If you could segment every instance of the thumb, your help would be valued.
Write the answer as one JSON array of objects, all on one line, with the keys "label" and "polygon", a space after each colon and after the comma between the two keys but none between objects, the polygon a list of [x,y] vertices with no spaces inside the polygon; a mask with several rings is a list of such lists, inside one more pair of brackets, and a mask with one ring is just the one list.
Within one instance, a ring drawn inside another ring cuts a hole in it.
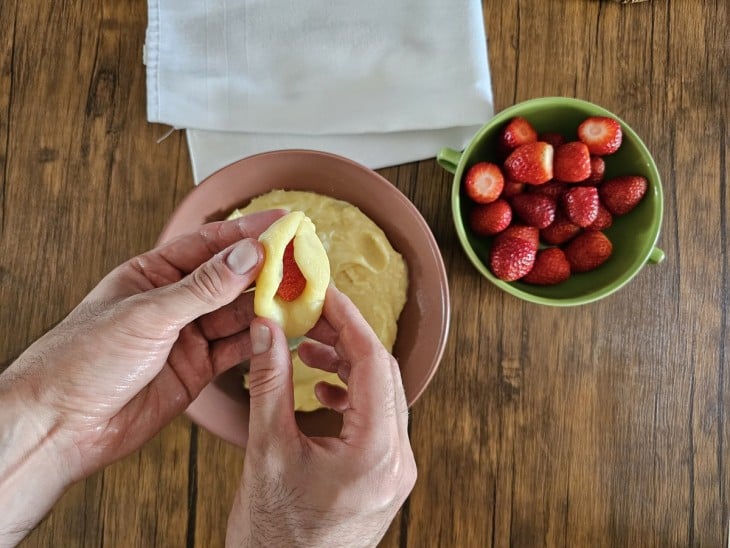
[{"label": "thumb", "polygon": [[282,329],[275,322],[257,317],[251,324],[250,331],[252,350],[249,372],[250,413],[249,428],[249,447],[263,448],[269,441],[290,437],[297,428],[294,416],[294,408],[291,359],[287,341]]},{"label": "thumb", "polygon": [[213,311],[233,301],[245,289],[252,284],[259,272],[263,256],[263,248],[256,239],[244,239],[218,253],[202,264],[194,271],[177,282],[149,292],[147,297],[152,297],[152,303],[160,316],[180,326],[185,325],[205,314]]}]

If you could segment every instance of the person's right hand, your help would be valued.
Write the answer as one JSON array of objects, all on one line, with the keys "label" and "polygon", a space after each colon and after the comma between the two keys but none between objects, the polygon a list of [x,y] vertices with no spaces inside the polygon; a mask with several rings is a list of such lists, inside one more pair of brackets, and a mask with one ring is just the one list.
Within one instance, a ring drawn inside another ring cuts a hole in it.
[{"label": "person's right hand", "polygon": [[326,329],[318,329],[320,342],[308,341],[299,346],[299,356],[309,365],[337,373],[347,385],[347,390],[323,383],[317,386],[316,393],[321,402],[343,414],[343,427],[338,438],[309,438],[302,433],[295,422],[290,354],[284,334],[274,322],[258,318],[250,326],[253,355],[250,362],[250,413],[249,436],[242,480],[228,521],[227,546],[376,546],[415,484],[416,466],[407,431],[408,411],[398,364],[382,345],[353,303],[337,289],[330,287],[326,296],[323,313]]}]

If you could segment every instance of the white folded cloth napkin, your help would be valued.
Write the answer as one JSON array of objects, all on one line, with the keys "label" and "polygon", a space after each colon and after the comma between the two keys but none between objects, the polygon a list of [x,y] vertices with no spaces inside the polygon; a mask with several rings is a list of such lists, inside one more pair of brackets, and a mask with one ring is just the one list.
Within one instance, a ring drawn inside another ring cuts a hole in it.
[{"label": "white folded cloth napkin", "polygon": [[205,0],[148,0],[148,24],[144,54],[147,73],[147,108],[149,121],[186,129],[196,183],[223,166],[255,153],[288,148],[306,148],[336,153],[375,168],[433,157],[442,146],[461,148],[487,119],[494,114],[481,0]]}]

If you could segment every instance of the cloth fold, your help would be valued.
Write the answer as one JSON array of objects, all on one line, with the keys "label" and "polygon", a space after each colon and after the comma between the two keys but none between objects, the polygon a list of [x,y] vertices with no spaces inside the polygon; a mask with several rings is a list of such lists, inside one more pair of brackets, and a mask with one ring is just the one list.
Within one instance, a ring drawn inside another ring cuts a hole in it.
[{"label": "cloth fold", "polygon": [[148,120],[189,130],[187,135],[196,182],[228,163],[255,153],[284,148],[309,148],[341,154],[375,168],[431,157],[443,146],[462,147],[484,121],[493,116],[492,93],[480,0],[459,0],[448,4],[439,0],[336,0],[207,0],[149,0],[145,52]]}]

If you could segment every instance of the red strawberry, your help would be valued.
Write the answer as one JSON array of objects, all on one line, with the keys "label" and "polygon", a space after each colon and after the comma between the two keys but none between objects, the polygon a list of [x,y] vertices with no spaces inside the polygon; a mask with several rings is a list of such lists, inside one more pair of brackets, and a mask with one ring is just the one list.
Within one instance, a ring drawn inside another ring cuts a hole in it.
[{"label": "red strawberry", "polygon": [[612,226],[613,222],[613,218],[611,214],[603,205],[599,203],[598,214],[594,222],[586,228],[590,230],[604,230]]},{"label": "red strawberry", "polygon": [[305,288],[307,282],[296,262],[294,256],[294,243],[292,239],[288,244],[285,249],[283,257],[283,276],[277,291],[277,295],[283,300],[289,302],[293,301],[301,295]]},{"label": "red strawberry", "polygon": [[532,186],[530,188],[531,193],[547,196],[557,201],[567,189],[569,185],[559,182],[553,181],[542,185]]},{"label": "red strawberry", "polygon": [[496,238],[491,248],[489,261],[490,269],[495,276],[504,281],[514,281],[521,278],[528,273],[531,269],[535,260],[536,251],[530,242],[519,238],[507,237],[509,238]]},{"label": "red strawberry", "polygon": [[512,197],[512,205],[514,210],[522,219],[527,225],[539,228],[543,228],[551,224],[555,218],[556,206],[556,201],[549,197],[530,193],[523,193]]},{"label": "red strawberry", "polygon": [[595,185],[599,184],[603,180],[605,173],[605,163],[602,157],[596,156],[591,156],[590,161],[591,171],[590,176],[583,182],[590,184]]},{"label": "red strawberry", "polygon": [[596,268],[605,262],[610,256],[612,252],[612,245],[609,239],[600,231],[585,231],[570,242],[565,249],[565,255],[571,267],[571,272],[586,272]]},{"label": "red strawberry", "polygon": [[509,198],[515,195],[520,193],[524,191],[525,184],[521,182],[514,181],[507,179],[504,184],[504,187],[502,193],[502,197]]},{"label": "red strawberry", "polygon": [[517,181],[535,185],[542,184],[553,178],[553,147],[547,143],[541,142],[536,142],[520,146],[511,153],[504,162],[504,167],[509,178]]},{"label": "red strawberry", "polygon": [[469,224],[474,233],[481,236],[491,236],[500,232],[509,226],[512,219],[512,210],[509,204],[503,199],[499,199],[495,201],[487,204],[477,204],[472,208],[469,218]]},{"label": "red strawberry", "polygon": [[498,165],[487,162],[481,162],[474,165],[468,170],[464,180],[464,188],[467,195],[475,202],[485,204],[495,201],[501,193],[504,185],[504,177]]},{"label": "red strawberry", "polygon": [[554,221],[547,227],[540,230],[540,237],[543,242],[553,245],[560,245],[572,239],[581,232],[581,228],[569,221],[562,212],[558,212]]},{"label": "red strawberry", "polygon": [[596,187],[589,187],[576,187],[572,188],[565,193],[562,198],[562,202],[563,208],[569,221],[580,227],[586,227],[592,224],[596,219],[598,215],[599,205],[599,195]]},{"label": "red strawberry", "polygon": [[554,178],[560,181],[572,183],[576,183],[587,179],[591,174],[590,152],[587,146],[583,143],[576,141],[562,145],[555,149],[553,166]]},{"label": "red strawberry", "polygon": [[566,142],[565,138],[561,134],[553,132],[541,133],[543,134],[538,135],[538,141],[546,142],[556,148]]},{"label": "red strawberry", "polygon": [[507,228],[499,234],[498,238],[505,238],[509,237],[518,238],[525,240],[532,244],[537,251],[539,244],[539,230],[534,227],[516,224]]},{"label": "red strawberry", "polygon": [[641,201],[647,190],[648,183],[646,177],[634,175],[624,176],[616,177],[601,184],[599,191],[601,200],[607,209],[614,215],[623,215],[631,211]]},{"label": "red strawberry", "polygon": [[578,139],[587,145],[591,154],[601,156],[611,154],[618,150],[622,141],[622,131],[621,126],[618,121],[610,117],[589,117],[580,124],[578,128]]},{"label": "red strawberry", "polygon": [[533,284],[542,285],[552,285],[563,282],[569,278],[571,273],[571,267],[563,251],[558,248],[548,248],[538,251],[537,253],[533,267],[528,274],[523,277],[522,281]]},{"label": "red strawberry", "polygon": [[530,123],[525,118],[519,117],[515,117],[502,129],[499,135],[499,141],[498,145],[505,151],[511,151],[524,144],[533,143],[537,141],[537,133]]}]

